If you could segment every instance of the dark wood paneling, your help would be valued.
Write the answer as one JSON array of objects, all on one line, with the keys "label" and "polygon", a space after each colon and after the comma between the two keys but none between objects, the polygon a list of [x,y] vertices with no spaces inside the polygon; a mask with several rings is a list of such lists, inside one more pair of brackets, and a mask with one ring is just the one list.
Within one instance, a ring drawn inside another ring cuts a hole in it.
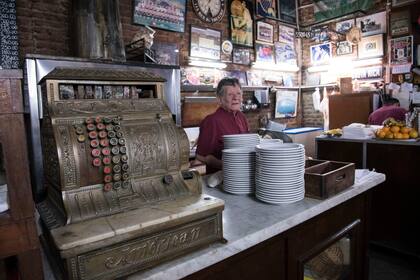
[{"label": "dark wood paneling", "polygon": [[331,160],[355,163],[357,169],[363,168],[363,143],[355,142],[331,141],[327,141],[321,140],[323,141],[317,141],[317,159]]}]

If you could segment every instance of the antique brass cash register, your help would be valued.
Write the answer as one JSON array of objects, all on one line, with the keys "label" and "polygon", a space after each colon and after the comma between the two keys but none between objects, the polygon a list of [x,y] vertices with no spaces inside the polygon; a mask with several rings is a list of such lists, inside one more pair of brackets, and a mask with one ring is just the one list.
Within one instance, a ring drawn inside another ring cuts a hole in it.
[{"label": "antique brass cash register", "polygon": [[51,260],[56,261],[58,269],[56,273],[66,279],[113,279],[157,264],[206,244],[223,239],[222,222],[223,201],[202,193],[199,173],[188,170],[189,144],[186,134],[173,123],[172,116],[163,99],[163,84],[165,80],[151,73],[134,70],[116,70],[84,68],[56,68],[40,81],[43,97],[42,142],[45,174],[44,182],[48,190],[48,196],[38,207],[43,227],[42,240]]}]

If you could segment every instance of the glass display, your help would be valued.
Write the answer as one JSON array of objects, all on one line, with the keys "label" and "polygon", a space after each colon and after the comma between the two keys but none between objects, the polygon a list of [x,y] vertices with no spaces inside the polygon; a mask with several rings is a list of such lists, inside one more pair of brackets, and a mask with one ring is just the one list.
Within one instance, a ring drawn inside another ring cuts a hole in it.
[{"label": "glass display", "polygon": [[341,280],[348,279],[350,274],[351,268],[351,240],[349,236],[345,236],[339,240],[331,245],[320,253],[315,256],[308,261],[304,265],[304,280]]},{"label": "glass display", "polygon": [[0,213],[5,211],[9,208],[8,205],[7,187],[6,174],[4,163],[4,157],[1,142],[0,144]]}]

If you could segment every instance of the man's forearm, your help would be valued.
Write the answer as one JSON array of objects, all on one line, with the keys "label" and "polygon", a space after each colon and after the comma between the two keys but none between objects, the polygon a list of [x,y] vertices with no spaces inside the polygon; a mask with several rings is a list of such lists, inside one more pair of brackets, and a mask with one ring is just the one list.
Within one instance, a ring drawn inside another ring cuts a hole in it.
[{"label": "man's forearm", "polygon": [[196,157],[198,160],[206,164],[206,165],[216,169],[222,169],[222,161],[218,159],[212,155],[202,156],[198,154],[197,153]]}]

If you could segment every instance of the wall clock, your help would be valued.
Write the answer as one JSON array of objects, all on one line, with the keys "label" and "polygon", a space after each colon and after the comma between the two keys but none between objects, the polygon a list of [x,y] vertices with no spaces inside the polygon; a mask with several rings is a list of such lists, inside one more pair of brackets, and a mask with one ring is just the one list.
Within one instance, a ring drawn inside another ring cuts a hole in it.
[{"label": "wall clock", "polygon": [[203,21],[207,23],[211,23],[218,22],[223,18],[225,11],[225,0],[192,0],[192,4],[194,11],[199,18]]}]

